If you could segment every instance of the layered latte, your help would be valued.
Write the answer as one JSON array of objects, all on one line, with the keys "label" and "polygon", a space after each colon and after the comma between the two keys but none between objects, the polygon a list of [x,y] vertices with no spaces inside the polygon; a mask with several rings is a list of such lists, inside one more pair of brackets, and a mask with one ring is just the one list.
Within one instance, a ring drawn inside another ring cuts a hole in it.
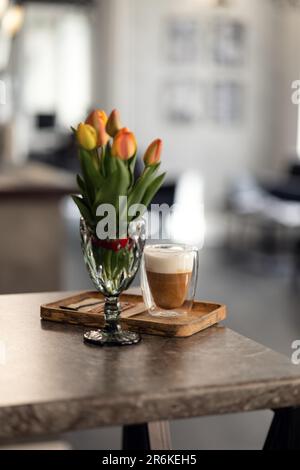
[{"label": "layered latte", "polygon": [[150,246],[146,247],[144,252],[145,262],[145,268],[149,285],[154,302],[159,307],[167,310],[176,309],[182,307],[187,297],[189,286],[193,271],[194,261],[194,252],[185,251],[183,247],[175,245],[166,249],[158,249],[154,246]]}]

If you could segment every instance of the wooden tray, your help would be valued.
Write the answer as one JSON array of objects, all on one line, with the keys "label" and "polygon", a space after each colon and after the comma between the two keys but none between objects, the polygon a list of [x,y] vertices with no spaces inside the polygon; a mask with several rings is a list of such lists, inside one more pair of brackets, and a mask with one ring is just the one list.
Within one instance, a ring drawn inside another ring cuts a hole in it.
[{"label": "wooden tray", "polygon": [[[218,323],[226,318],[226,307],[220,304],[205,302],[195,302],[191,312],[181,317],[165,319],[163,318],[155,318],[148,313],[143,302],[142,296],[127,294],[123,294],[120,299],[122,308],[121,319],[122,325],[133,331],[138,331],[141,333],[173,337],[188,337]],[[104,308],[103,296],[97,292],[83,292],[75,296],[59,300],[55,302],[41,306],[41,319],[49,321],[80,325],[88,327],[101,327],[104,323],[103,306]]]}]

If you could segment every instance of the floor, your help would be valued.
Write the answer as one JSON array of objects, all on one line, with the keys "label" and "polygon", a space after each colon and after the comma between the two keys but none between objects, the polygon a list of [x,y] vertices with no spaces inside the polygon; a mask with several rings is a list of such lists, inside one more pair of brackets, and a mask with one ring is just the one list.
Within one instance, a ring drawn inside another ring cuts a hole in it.
[{"label": "floor", "polygon": [[[211,248],[202,249],[200,260],[199,282],[197,296],[201,298],[225,303],[228,307],[228,315],[227,326],[290,357],[292,352],[292,342],[300,338],[300,317],[298,304],[300,293],[292,289],[289,277],[284,276],[263,263],[242,263],[226,253],[223,248]],[[266,411],[246,414],[178,421],[170,423],[174,449],[257,449],[262,448],[272,417],[272,412]],[[82,289],[91,286],[83,265],[77,233],[77,228],[69,224],[68,229],[68,249],[65,262],[64,289]],[[77,449],[120,449],[121,428],[110,428],[64,435],[63,439]],[[198,367],[195,363],[195,374]]]}]

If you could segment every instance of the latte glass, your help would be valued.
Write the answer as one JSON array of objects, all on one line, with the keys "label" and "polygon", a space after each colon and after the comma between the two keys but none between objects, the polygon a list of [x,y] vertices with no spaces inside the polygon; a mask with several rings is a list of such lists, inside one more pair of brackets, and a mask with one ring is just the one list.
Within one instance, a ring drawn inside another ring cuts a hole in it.
[{"label": "latte glass", "polygon": [[142,261],[141,276],[141,285],[143,294],[144,302],[150,314],[157,317],[177,317],[188,313],[192,308],[196,290],[197,283],[199,258],[198,249],[192,246],[177,244],[167,244],[165,245],[149,245],[145,247]]}]

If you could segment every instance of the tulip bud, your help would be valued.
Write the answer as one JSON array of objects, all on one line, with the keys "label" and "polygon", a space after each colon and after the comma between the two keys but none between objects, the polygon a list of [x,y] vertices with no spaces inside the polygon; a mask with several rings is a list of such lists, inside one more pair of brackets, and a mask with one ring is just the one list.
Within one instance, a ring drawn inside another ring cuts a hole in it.
[{"label": "tulip bud", "polygon": [[123,128],[116,134],[113,141],[112,150],[112,156],[116,157],[122,160],[127,160],[135,155],[137,149],[137,145],[136,140],[134,134],[130,132],[128,128]]},{"label": "tulip bud", "polygon": [[150,144],[144,156],[144,162],[145,166],[150,166],[158,164],[160,161],[162,149],[162,141],[163,140],[157,139]]},{"label": "tulip bud", "polygon": [[115,110],[112,111],[108,119],[106,126],[106,132],[112,137],[114,137],[122,127],[120,117],[119,111],[115,109]]},{"label": "tulip bud", "polygon": [[97,145],[97,134],[95,129],[91,126],[87,124],[81,123],[80,123],[77,129],[76,135],[79,145],[86,150],[90,151],[91,150],[95,149]]},{"label": "tulip bud", "polygon": [[105,129],[107,121],[107,116],[105,112],[101,110],[93,110],[89,115],[85,122],[90,125],[96,130],[97,136],[97,147],[100,147],[106,145],[109,139],[109,135],[107,134]]}]

